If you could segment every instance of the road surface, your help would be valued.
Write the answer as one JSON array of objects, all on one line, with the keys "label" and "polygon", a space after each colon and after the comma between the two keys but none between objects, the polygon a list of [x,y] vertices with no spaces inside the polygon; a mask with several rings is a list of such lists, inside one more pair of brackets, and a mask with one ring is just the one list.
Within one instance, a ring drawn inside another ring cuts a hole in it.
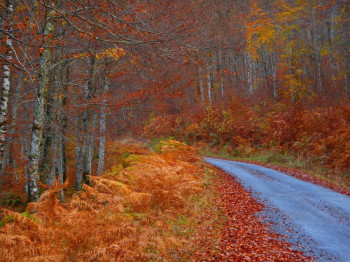
[{"label": "road surface", "polygon": [[306,182],[277,171],[256,165],[212,158],[205,158],[206,162],[220,168],[235,177],[257,200],[265,205],[264,211],[260,214],[264,221],[270,225],[274,231],[287,236],[287,241],[291,242],[294,246],[309,255],[315,257],[317,261],[350,261],[350,197],[335,192],[321,186]]}]

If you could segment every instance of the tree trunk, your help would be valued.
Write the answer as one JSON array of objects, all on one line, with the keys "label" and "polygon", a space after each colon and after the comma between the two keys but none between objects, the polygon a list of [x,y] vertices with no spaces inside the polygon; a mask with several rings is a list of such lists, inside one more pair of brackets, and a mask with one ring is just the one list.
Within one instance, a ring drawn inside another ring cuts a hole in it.
[{"label": "tree trunk", "polygon": [[106,97],[107,93],[109,90],[110,82],[108,76],[106,76],[105,79],[105,84],[103,92],[103,97],[101,109],[100,118],[100,136],[99,155],[98,170],[97,174],[100,175],[102,174],[104,169],[105,151],[105,143],[106,123]]},{"label": "tree trunk", "polygon": [[83,162],[83,178],[85,182],[89,182],[88,175],[89,177],[92,173],[92,166],[94,147],[95,135],[91,127],[95,127],[96,125],[97,119],[97,115],[94,111],[93,113],[93,117],[89,119],[87,126],[87,132],[88,132],[86,141],[85,145],[86,147],[84,151],[85,152]]},{"label": "tree trunk", "polygon": [[[2,177],[6,169],[8,162],[13,164],[14,168],[17,168],[14,164],[15,160],[14,158],[13,149],[14,145],[13,136],[15,133],[16,129],[13,127],[16,122],[19,103],[20,97],[22,93],[21,92],[23,86],[24,72],[25,71],[21,71],[18,76],[17,79],[17,85],[14,94],[14,99],[11,109],[12,107],[11,114],[11,118],[10,122],[12,126],[9,130],[9,134],[6,148],[5,149],[3,158],[1,162],[0,175],[0,177]],[[27,44],[29,40],[29,33],[25,38],[24,42],[26,44],[23,51],[23,57],[27,57],[28,46]],[[31,24],[33,18],[32,16],[29,20],[29,24]],[[27,33],[28,33],[30,29],[30,25],[27,31]],[[14,10],[16,9],[16,7],[15,9],[16,3],[14,6]],[[34,6],[36,1],[33,1]],[[10,157],[10,159],[7,158]]]},{"label": "tree trunk", "polygon": [[249,90],[249,95],[252,95],[254,90],[253,89],[253,79],[252,75],[253,67],[253,63],[251,58],[249,54],[246,55],[247,71],[248,84]]},{"label": "tree trunk", "polygon": [[274,56],[275,55],[271,54],[271,65],[273,86],[273,96],[276,101],[278,97],[277,86],[277,62],[274,58]]},{"label": "tree trunk", "polygon": [[[43,132],[43,151],[41,163],[40,167],[40,171],[41,177],[43,181],[52,181],[48,177],[50,173],[50,165],[51,155],[53,148],[53,142],[56,138],[57,133],[53,128],[55,121],[56,110],[57,104],[56,89],[56,84],[53,84],[48,88],[46,112],[46,119]],[[60,73],[57,69],[56,72],[52,77],[52,82],[56,81],[57,82],[61,82],[61,76],[55,74]],[[61,89],[61,85],[60,87],[57,89]]]},{"label": "tree trunk", "polygon": [[[76,178],[76,189],[81,191],[83,181],[86,181],[86,175],[91,175],[91,166],[93,151],[93,138],[91,132],[92,117],[93,113],[91,110],[87,109],[83,114],[82,121],[82,128],[83,132],[82,139],[79,150],[78,158]],[[84,86],[85,90],[85,94],[87,101],[91,100],[95,94],[96,86],[96,81],[95,77],[97,69],[97,63],[95,55],[91,53],[90,58],[89,79],[86,85]]]},{"label": "tree trunk", "polygon": [[[58,165],[57,169],[58,169],[59,180],[60,184],[63,184],[65,180],[65,174],[64,176],[66,170],[65,167],[65,156],[64,139],[63,135],[61,135],[59,136],[58,147]],[[60,191],[60,199],[62,203],[64,200],[64,193],[63,189],[61,190]]]},{"label": "tree trunk", "polygon": [[48,175],[47,174],[46,184],[50,186],[52,186],[54,183],[56,179],[56,171],[58,167],[58,158],[57,154],[58,148],[58,138],[56,135],[52,140],[52,148],[51,165],[51,169]]},{"label": "tree trunk", "polygon": [[202,69],[199,65],[198,73],[199,89],[201,99],[201,103],[203,107],[204,105],[204,100],[205,102],[204,95],[203,83],[202,74]]},{"label": "tree trunk", "polygon": [[82,150],[84,150],[83,143],[82,141],[78,141],[76,144],[77,163],[76,173],[75,182],[75,188],[78,192],[79,191],[82,189],[83,177],[83,156],[85,152]]},{"label": "tree trunk", "polygon": [[12,58],[12,37],[11,39],[13,29],[12,28],[12,21],[14,9],[12,0],[7,0],[5,4],[6,12],[6,34],[8,35],[4,35],[5,47],[5,51],[4,55],[6,59],[3,65],[3,76],[2,78],[3,82],[1,91],[0,104],[0,162],[2,162],[4,151],[7,130],[6,126],[8,118],[8,108],[10,92],[11,84],[11,79],[10,81],[11,73],[10,61]]},{"label": "tree trunk", "polygon": [[210,56],[209,59],[207,66],[207,76],[208,80],[207,84],[208,88],[208,98],[209,104],[211,107],[212,103],[212,87],[211,70],[211,65]]},{"label": "tree trunk", "polygon": [[[65,133],[67,129],[67,121],[68,119],[64,111],[64,108],[67,102],[68,87],[70,80],[71,76],[70,71],[70,66],[66,65],[64,65],[61,70],[62,70],[61,76],[62,82],[62,91],[60,94],[61,99],[60,103],[62,110],[58,118],[59,124],[61,128],[61,130],[59,142],[59,170],[60,182],[61,182],[65,181],[67,177],[66,172],[67,174],[66,163],[66,140]],[[62,202],[63,201],[63,197],[61,197]]]},{"label": "tree trunk", "polygon": [[49,83],[49,76],[51,68],[51,59],[52,53],[50,45],[54,31],[54,25],[51,18],[52,16],[52,11],[50,11],[47,16],[46,21],[44,32],[44,49],[42,53],[40,58],[39,77],[39,85],[37,93],[36,103],[34,113],[34,117],[32,130],[32,134],[29,157],[28,164],[28,185],[27,202],[39,201],[38,200],[40,196],[39,185],[40,176],[39,171],[39,166],[40,156],[42,145],[42,135],[44,124],[45,112],[45,108],[47,96],[47,90]]},{"label": "tree trunk", "polygon": [[221,97],[224,97],[224,83],[223,72],[223,68],[222,53],[221,48],[219,48],[218,53],[218,67],[217,65],[219,80],[220,83]]}]

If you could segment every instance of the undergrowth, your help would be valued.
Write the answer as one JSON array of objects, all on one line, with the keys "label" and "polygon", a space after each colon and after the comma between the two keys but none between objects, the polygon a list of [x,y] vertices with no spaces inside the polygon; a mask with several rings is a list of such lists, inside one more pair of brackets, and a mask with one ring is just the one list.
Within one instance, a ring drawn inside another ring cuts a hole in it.
[{"label": "undergrowth", "polygon": [[114,151],[110,149],[109,161],[114,161],[109,171],[101,176],[91,176],[92,185],[84,185],[83,191],[74,193],[69,203],[61,203],[58,199],[59,191],[68,186],[68,182],[63,185],[57,184],[44,193],[38,203],[29,204],[24,214],[5,209],[0,234],[0,261],[158,261],[181,260],[197,248],[191,241],[198,225],[198,217],[210,204],[212,192],[210,186],[214,178],[210,173],[204,172],[205,168],[194,149],[182,143],[170,140],[158,143],[156,153],[136,144],[118,145]]},{"label": "undergrowth", "polygon": [[350,106],[346,105],[311,109],[304,108],[302,104],[288,105],[281,103],[270,104],[262,103],[253,107],[245,102],[234,98],[231,104],[213,107],[208,107],[204,110],[191,114],[156,116],[145,128],[145,132],[150,139],[167,136],[174,136],[178,139],[202,149],[210,148],[209,152],[220,155],[221,154],[242,159],[258,158],[257,161],[282,164],[291,167],[305,169],[314,173],[318,173],[324,177],[338,184],[350,187]]}]

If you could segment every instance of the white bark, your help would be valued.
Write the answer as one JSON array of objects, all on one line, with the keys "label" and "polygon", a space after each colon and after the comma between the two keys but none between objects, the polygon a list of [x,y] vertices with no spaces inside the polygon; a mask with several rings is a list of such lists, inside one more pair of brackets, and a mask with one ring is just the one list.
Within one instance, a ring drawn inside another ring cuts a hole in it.
[{"label": "white bark", "polygon": [[99,152],[99,156],[98,169],[97,174],[100,175],[102,174],[104,169],[105,151],[105,145],[106,119],[106,95],[109,89],[109,85],[110,85],[109,81],[108,76],[106,76],[104,89],[103,92],[103,97],[101,109],[100,118],[100,139]]},{"label": "white bark", "polygon": [[[0,177],[2,177],[6,169],[6,165],[8,164],[8,157],[10,157],[10,160],[13,160],[13,166],[16,170],[15,160],[13,154],[13,146],[14,146],[12,137],[15,133],[16,128],[10,128],[9,131],[8,142],[7,140],[6,146],[1,164],[0,173]],[[14,94],[14,101],[12,106],[11,115],[11,119],[10,121],[12,125],[14,125],[16,121],[17,117],[17,113],[19,105],[20,96],[22,95],[21,91],[22,89],[24,76],[24,72],[22,71],[21,71],[17,79],[17,83],[16,88]],[[27,57],[28,46],[27,44],[29,40],[29,34],[26,35],[24,42],[26,43],[25,47],[23,51],[23,57]],[[30,25],[33,19],[33,18],[32,15],[29,21]],[[27,32],[28,33],[31,27],[29,25]],[[33,1],[33,6],[35,6],[35,1]],[[16,8],[14,5],[14,12]]]},{"label": "white bark", "polygon": [[54,30],[54,26],[51,18],[52,14],[52,11],[47,14],[46,23],[44,31],[44,35],[45,41],[44,50],[40,57],[39,78],[39,87],[37,93],[36,103],[34,113],[34,117],[32,131],[32,135],[29,155],[28,166],[28,193],[27,202],[39,201],[38,200],[40,196],[39,187],[39,182],[40,178],[39,169],[40,154],[42,146],[42,136],[44,123],[45,111],[45,107],[47,96],[47,89],[49,82],[49,76],[52,52],[50,46],[49,47],[51,41],[47,38],[53,35]]},{"label": "white bark", "polygon": [[204,93],[203,84],[202,73],[202,69],[203,68],[199,67],[199,74],[198,72],[199,76],[198,75],[199,79],[199,88],[200,92],[201,100],[202,105],[204,105]]},{"label": "white bark", "polygon": [[253,63],[251,58],[249,54],[246,55],[247,72],[248,83],[249,91],[249,95],[252,95],[254,90],[253,89],[253,79],[252,75],[253,67]]},{"label": "white bark", "polygon": [[220,78],[220,84],[221,96],[224,97],[224,83],[223,72],[222,53],[221,48],[219,48],[218,53],[218,59],[219,61],[218,70]]},{"label": "white bark", "polygon": [[[11,37],[13,29],[12,29],[13,5],[13,0],[7,0],[5,5],[6,11],[6,23],[8,24],[6,32],[8,35],[4,35],[5,39],[5,53],[4,55],[7,60],[4,61],[3,68],[3,76],[2,78],[3,82],[1,91],[0,104],[0,162],[2,162],[7,131],[6,126],[8,118],[8,109],[9,99],[11,84],[10,80],[11,74],[10,62],[9,62],[12,58],[12,41]],[[1,181],[1,176],[0,179]]]},{"label": "white bark", "polygon": [[208,80],[207,84],[208,88],[208,98],[209,104],[211,107],[212,103],[212,83],[211,74],[211,70],[210,57],[208,62],[207,69],[207,76]]}]

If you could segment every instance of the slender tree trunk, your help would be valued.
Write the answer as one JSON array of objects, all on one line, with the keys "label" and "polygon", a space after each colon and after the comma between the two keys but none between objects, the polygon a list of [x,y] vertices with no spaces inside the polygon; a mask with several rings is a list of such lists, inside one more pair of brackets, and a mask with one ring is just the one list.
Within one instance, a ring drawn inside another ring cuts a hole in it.
[{"label": "slender tree trunk", "polygon": [[54,31],[54,25],[52,21],[52,11],[50,11],[47,16],[46,21],[44,32],[44,40],[45,38],[44,49],[40,57],[39,78],[39,86],[37,92],[36,105],[35,105],[33,126],[32,129],[32,134],[29,157],[28,164],[28,191],[27,202],[39,201],[38,200],[40,196],[39,185],[40,176],[39,171],[39,166],[40,156],[42,145],[42,135],[44,124],[45,112],[45,108],[47,96],[47,90],[49,83],[49,77],[51,64],[51,60],[52,54],[50,45],[51,41],[50,39],[53,35]]},{"label": "slender tree trunk", "polygon": [[218,62],[219,62],[217,67],[218,69],[219,82],[220,82],[221,97],[224,97],[224,93],[225,93],[224,89],[224,85],[223,70],[223,65],[222,52],[220,47],[218,50]]},{"label": "slender tree trunk", "polygon": [[[10,153],[10,158],[14,157],[12,153],[13,151],[13,139],[12,137],[15,133],[15,127],[14,129],[13,127],[9,129],[9,135],[7,143],[7,147],[5,148],[3,158],[1,162],[0,174],[0,178],[3,175],[6,169],[7,164],[9,155]],[[23,79],[23,71],[21,71],[17,79],[18,82],[15,90],[14,101],[12,106],[11,119],[10,121],[12,125],[14,124],[17,118],[18,105],[21,92],[22,85]]]},{"label": "slender tree trunk", "polygon": [[253,89],[253,79],[252,75],[253,67],[253,63],[251,58],[249,54],[246,55],[247,71],[248,84],[249,90],[249,95],[252,95],[254,90]]},{"label": "slender tree trunk", "polygon": [[85,148],[83,145],[83,141],[78,141],[76,144],[77,163],[77,167],[75,181],[75,188],[78,192],[79,191],[82,189],[83,177],[83,155],[86,153],[83,151]]},{"label": "slender tree trunk", "polygon": [[[13,127],[16,122],[20,96],[21,96],[21,91],[23,86],[24,72],[25,71],[20,71],[18,76],[17,79],[17,85],[14,94],[14,99],[11,109],[12,107],[11,114],[11,118],[10,122],[12,126],[9,130],[9,134],[7,144],[7,146],[4,152],[4,156],[1,162],[0,175],[0,177],[2,177],[6,169],[8,162],[13,164],[14,168],[16,168],[15,164],[14,166],[15,161],[13,151],[14,151],[13,147],[14,147],[13,135],[15,134],[16,129]],[[27,44],[29,40],[29,34],[27,34],[24,41],[26,44],[24,48],[23,54],[23,58],[27,56],[28,46]],[[33,19],[33,18],[32,16],[29,20],[30,25]],[[35,1],[33,1],[33,5],[35,6]],[[30,28],[26,31],[29,32]],[[16,9],[14,6],[14,10]],[[10,157],[10,159],[7,158]]]},{"label": "slender tree trunk", "polygon": [[277,100],[278,96],[277,89],[277,65],[276,65],[277,63],[274,58],[272,53],[271,55],[271,66],[273,81],[273,95],[275,100]]},{"label": "slender tree trunk", "polygon": [[[60,95],[61,98],[60,103],[62,110],[62,111],[59,116],[58,120],[61,128],[61,132],[59,136],[59,160],[60,158],[59,165],[59,171],[60,181],[62,184],[64,180],[65,181],[67,177],[66,172],[67,174],[66,163],[66,140],[65,135],[67,128],[67,122],[68,118],[64,112],[64,108],[67,102],[68,87],[70,80],[71,76],[70,71],[70,66],[66,65],[64,65],[61,70],[62,70],[61,76],[62,82],[62,87]],[[62,202],[63,200],[63,196],[62,196],[61,197]],[[61,195],[63,194],[63,190],[61,194]]]},{"label": "slender tree trunk", "polygon": [[[46,118],[46,123],[43,132],[43,151],[41,163],[40,168],[40,173],[43,181],[47,181],[52,182],[48,177],[50,173],[51,154],[53,149],[53,142],[56,138],[57,132],[54,132],[54,126],[56,117],[57,97],[56,90],[62,88],[61,85],[56,89],[56,84],[49,86],[47,95]],[[60,68],[52,74],[52,82],[60,83],[62,81],[60,75],[61,71]]]},{"label": "slender tree trunk", "polygon": [[[65,170],[65,150],[63,144],[64,146],[64,136],[62,135],[59,136],[58,147],[58,170],[59,180],[60,184],[63,184],[65,180],[64,176]],[[63,189],[61,190],[60,191],[60,199],[62,203],[64,200],[64,193]]]},{"label": "slender tree trunk", "polygon": [[207,84],[208,88],[208,98],[209,104],[211,107],[212,103],[212,87],[211,70],[211,65],[210,56],[209,59],[207,66],[207,76],[208,80]]},{"label": "slender tree trunk", "polygon": [[57,153],[58,149],[58,137],[56,136],[54,136],[52,140],[52,146],[51,165],[51,169],[48,175],[47,174],[46,184],[50,186],[52,186],[54,183],[56,179],[56,171],[58,167],[58,157]]},{"label": "slender tree trunk", "polygon": [[[91,132],[92,117],[93,113],[91,110],[87,109],[83,114],[82,123],[82,128],[84,133],[82,137],[82,142],[79,147],[79,153],[77,166],[76,181],[76,189],[81,191],[83,181],[87,180],[86,179],[86,175],[91,175],[91,167],[93,148],[93,140]],[[89,79],[85,87],[85,94],[87,101],[91,100],[95,94],[96,86],[96,81],[95,77],[97,69],[97,63],[96,58],[93,53],[90,57]]]},{"label": "slender tree trunk", "polygon": [[12,28],[12,21],[14,9],[12,0],[7,0],[5,4],[6,12],[6,34],[8,35],[4,35],[5,45],[5,51],[4,55],[7,60],[4,60],[3,69],[3,74],[2,78],[3,82],[1,91],[0,104],[0,162],[2,162],[4,151],[7,130],[6,126],[8,118],[8,108],[10,92],[11,84],[11,67],[9,62],[12,58],[12,37],[11,39],[13,29]]},{"label": "slender tree trunk", "polygon": [[105,79],[105,84],[103,92],[103,97],[101,109],[100,118],[100,136],[99,155],[98,170],[97,174],[100,175],[102,174],[104,169],[105,151],[105,143],[106,123],[106,97],[107,93],[109,90],[110,82],[108,76],[106,76]]},{"label": "slender tree trunk", "polygon": [[88,178],[92,173],[92,165],[95,140],[95,135],[91,127],[95,127],[97,123],[97,114],[93,111],[93,116],[88,123],[87,128],[88,126],[88,132],[86,143],[85,145],[86,147],[83,162],[83,177],[84,181],[89,181]]},{"label": "slender tree trunk", "polygon": [[200,93],[201,101],[202,106],[204,106],[205,99],[204,98],[204,91],[203,84],[202,73],[202,69],[199,65],[198,73],[199,85],[199,89]]}]

